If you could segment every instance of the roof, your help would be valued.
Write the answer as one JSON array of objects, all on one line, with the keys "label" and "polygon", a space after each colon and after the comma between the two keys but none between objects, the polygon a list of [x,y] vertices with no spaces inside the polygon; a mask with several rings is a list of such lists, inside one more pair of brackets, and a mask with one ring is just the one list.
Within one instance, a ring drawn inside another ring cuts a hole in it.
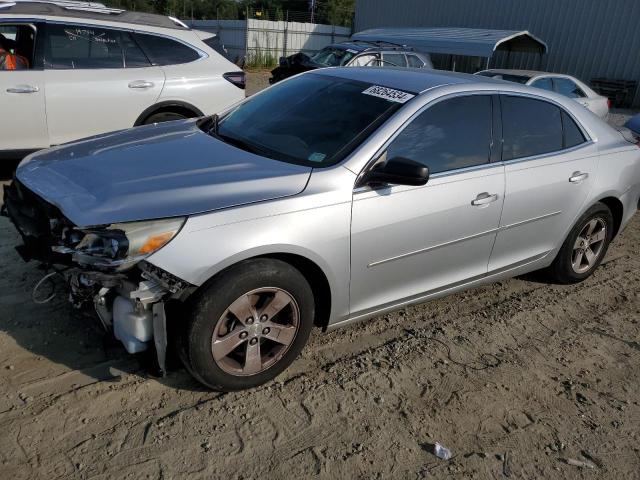
[{"label": "roof", "polygon": [[377,42],[361,41],[349,41],[332,44],[328,46],[341,49],[351,49],[359,52],[370,51],[378,52],[376,51],[399,50],[414,50],[410,47],[384,42]]},{"label": "roof", "polygon": [[481,72],[487,72],[497,74],[515,75],[525,77],[531,78],[542,75],[558,75],[558,74],[546,72],[531,70],[507,69],[488,69]]},{"label": "roof", "polygon": [[382,86],[397,89],[416,94],[435,87],[456,84],[503,84],[503,82],[486,77],[480,77],[468,74],[428,69],[415,69],[395,67],[334,67],[314,70],[312,74],[318,74],[348,79]]},{"label": "roof", "polygon": [[490,57],[498,50],[520,52],[547,53],[547,46],[544,42],[525,30],[521,31],[462,28],[378,28],[363,31],[352,35],[351,40],[382,41],[410,46],[429,53]]},{"label": "roof", "polygon": [[166,16],[142,12],[136,12],[109,8],[100,3],[88,2],[64,1],[55,0],[47,1],[0,0],[0,14],[53,16],[106,21],[114,21],[131,24],[184,30],[188,28],[176,20]]}]

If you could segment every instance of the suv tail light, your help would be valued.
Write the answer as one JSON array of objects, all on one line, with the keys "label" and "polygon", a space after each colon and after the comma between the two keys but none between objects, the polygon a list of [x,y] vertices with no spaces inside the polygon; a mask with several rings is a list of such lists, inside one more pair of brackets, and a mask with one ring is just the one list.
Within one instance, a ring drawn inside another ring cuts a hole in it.
[{"label": "suv tail light", "polygon": [[611,109],[612,107],[612,103],[611,99],[607,98],[607,103],[608,109]]},{"label": "suv tail light", "polygon": [[245,89],[246,85],[246,81],[245,72],[240,71],[238,72],[228,72],[223,74],[223,77],[228,81],[238,87],[238,88]]}]

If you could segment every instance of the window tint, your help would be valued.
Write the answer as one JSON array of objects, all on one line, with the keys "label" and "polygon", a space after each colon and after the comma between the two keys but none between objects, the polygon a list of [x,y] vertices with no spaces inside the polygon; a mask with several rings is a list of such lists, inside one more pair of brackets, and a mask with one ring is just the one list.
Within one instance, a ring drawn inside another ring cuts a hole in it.
[{"label": "window tint", "polygon": [[35,67],[39,67],[42,65],[34,65],[35,28],[29,24],[21,25],[0,25],[0,32],[4,37],[3,43],[0,47],[4,49],[6,53],[0,56],[0,70],[23,70]]},{"label": "window tint", "polygon": [[582,98],[586,97],[583,91],[572,81],[568,79],[562,78],[555,78],[554,81],[556,88],[557,92],[561,94],[570,98]]},{"label": "window tint", "polygon": [[553,83],[551,78],[544,78],[534,81],[531,85],[531,86],[542,89],[550,91],[554,91]]},{"label": "window tint", "polygon": [[[219,122],[218,133],[222,140],[246,150],[278,160],[317,167],[328,166],[341,160],[366,139],[374,129],[401,107],[401,103],[364,92],[374,86],[368,83],[315,74],[306,74],[275,85],[260,95],[253,96],[226,115]],[[201,124],[206,132],[212,128]]]},{"label": "window tint", "polygon": [[172,65],[188,63],[196,60],[201,57],[196,50],[177,41],[160,36],[135,33],[134,35],[137,42],[154,65]]},{"label": "window tint", "polygon": [[570,116],[566,112],[562,111],[562,119],[564,135],[564,148],[570,148],[579,145],[585,142],[586,140],[582,132],[578,126]]},{"label": "window tint", "polygon": [[377,56],[374,54],[365,54],[356,57],[348,66],[378,66]]},{"label": "window tint", "polygon": [[537,155],[561,150],[563,146],[561,111],[557,106],[544,101],[512,96],[501,96],[503,127],[503,160],[508,160]]},{"label": "window tint", "polygon": [[425,64],[419,57],[415,55],[407,54],[407,58],[408,64],[409,67],[418,68],[422,68],[426,65]]},{"label": "window tint", "polygon": [[312,60],[317,63],[328,66],[343,66],[348,64],[349,62],[358,52],[354,50],[333,47],[329,46],[322,49],[311,57]]},{"label": "window tint", "polygon": [[151,65],[149,60],[140,48],[135,42],[130,34],[126,32],[122,32],[122,47],[124,54],[125,67],[130,68],[147,67]]},{"label": "window tint", "polygon": [[97,28],[93,26],[84,26],[49,24],[47,28],[45,44],[45,67],[53,69],[78,69],[123,68],[123,53],[120,44],[120,33],[116,30]]},{"label": "window tint", "polygon": [[400,53],[386,53],[386,51],[383,55],[383,66],[391,66],[406,67],[407,65],[406,60],[404,54]]},{"label": "window tint", "polygon": [[393,141],[387,150],[387,158],[402,157],[422,163],[429,168],[430,174],[488,163],[490,151],[492,115],[491,100],[489,96],[475,95],[466,97],[460,97],[440,102],[428,109],[408,125]]}]

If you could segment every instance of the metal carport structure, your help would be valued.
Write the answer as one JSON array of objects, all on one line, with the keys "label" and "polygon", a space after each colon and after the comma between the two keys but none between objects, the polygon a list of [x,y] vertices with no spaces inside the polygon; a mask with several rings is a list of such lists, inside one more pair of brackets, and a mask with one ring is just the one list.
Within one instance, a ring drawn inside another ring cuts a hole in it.
[{"label": "metal carport structure", "polygon": [[430,28],[380,28],[365,30],[352,35],[352,40],[380,43],[386,43],[409,46],[426,53],[450,55],[481,57],[487,58],[487,66],[496,52],[510,52],[536,53],[541,57],[548,49],[547,44],[526,30],[517,31],[513,30],[501,30],[466,28],[452,28],[432,27]]}]

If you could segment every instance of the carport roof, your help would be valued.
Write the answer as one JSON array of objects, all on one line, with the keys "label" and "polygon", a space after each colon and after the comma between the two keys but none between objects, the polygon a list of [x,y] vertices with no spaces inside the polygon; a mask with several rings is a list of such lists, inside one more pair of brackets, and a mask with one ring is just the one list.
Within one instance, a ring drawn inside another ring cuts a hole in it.
[{"label": "carport roof", "polygon": [[366,30],[352,35],[352,40],[387,43],[409,46],[428,53],[491,57],[497,51],[530,52],[542,54],[547,52],[547,44],[527,31],[478,29],[472,28],[438,28],[381,28]]}]

